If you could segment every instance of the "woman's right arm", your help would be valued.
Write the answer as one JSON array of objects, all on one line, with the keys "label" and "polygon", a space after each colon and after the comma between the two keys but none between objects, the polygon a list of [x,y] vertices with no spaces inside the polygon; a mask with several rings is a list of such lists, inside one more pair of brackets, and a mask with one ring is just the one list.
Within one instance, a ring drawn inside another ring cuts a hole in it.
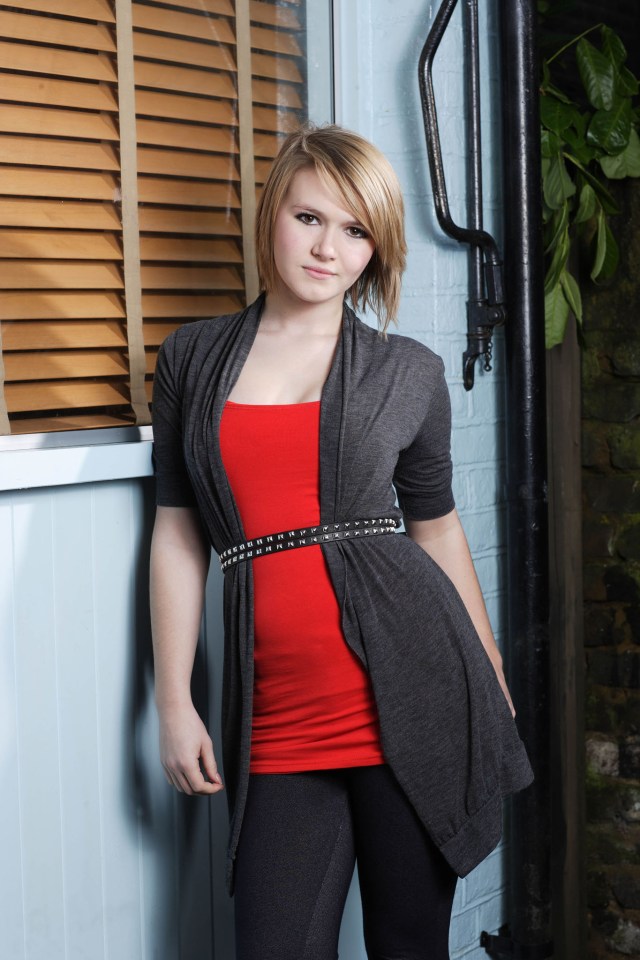
[{"label": "woman's right arm", "polygon": [[204,540],[196,511],[187,507],[166,507],[158,506],[151,545],[150,584],[151,615],[154,655],[155,693],[160,725],[160,747],[161,759],[168,782],[184,793],[210,795],[224,789],[217,769],[212,742],[205,726],[193,705],[190,689],[193,666],[204,602],[204,595],[210,552]]}]

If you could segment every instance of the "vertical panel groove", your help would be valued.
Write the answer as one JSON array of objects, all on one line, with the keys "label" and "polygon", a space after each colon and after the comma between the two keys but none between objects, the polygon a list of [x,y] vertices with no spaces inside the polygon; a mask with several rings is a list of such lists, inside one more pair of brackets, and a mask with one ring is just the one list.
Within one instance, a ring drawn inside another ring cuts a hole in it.
[{"label": "vertical panel groove", "polygon": [[104,960],[108,960],[109,956],[108,941],[108,912],[106,898],[105,855],[103,792],[103,775],[101,757],[101,724],[100,701],[100,685],[98,651],[98,638],[96,580],[96,561],[95,546],[96,542],[95,507],[95,486],[91,488],[91,512],[90,535],[92,607],[94,657],[94,668],[96,711],[96,744],[97,793],[99,817],[99,843],[100,849],[103,947]]},{"label": "vertical panel groove", "polygon": [[[64,956],[66,960],[69,956],[68,918],[65,861],[65,816],[63,792],[63,780],[61,742],[60,692],[60,681],[59,677],[60,661],[58,646],[58,623],[56,599],[57,595],[56,564],[52,563],[51,577],[52,615],[51,633],[52,637],[54,662],[54,678],[56,709],[56,730],[57,750],[59,807],[60,811],[61,865],[62,920],[64,944]],[[55,555],[55,527],[54,518],[56,501],[55,496],[49,494],[49,512],[51,547],[51,556]]]},{"label": "vertical panel groove", "polygon": [[[18,671],[17,630],[15,596],[16,598],[16,576],[17,566],[15,526],[15,507],[12,500],[10,508],[11,521],[11,607],[13,643],[14,693],[16,751],[18,758],[20,754],[20,734],[18,700]],[[27,958],[27,928],[25,908],[26,898],[24,865],[25,861],[23,807],[22,801],[23,791],[20,765],[18,762],[16,770],[18,802],[19,841],[20,855],[20,877],[22,912],[22,927],[23,957]]]},{"label": "vertical panel groove", "polygon": [[[139,555],[133,521],[135,508],[134,497],[134,486],[129,484],[127,491],[129,553],[134,565],[132,576],[137,579]],[[144,911],[145,893],[143,851],[144,847],[140,817],[138,813],[138,804],[136,804],[136,827],[139,898],[142,913]],[[148,954],[146,939],[146,923],[140,922],[140,960],[147,960]],[[130,593],[130,622],[138,626],[138,618],[136,606],[136,592],[133,588]],[[134,685],[139,667],[138,646],[141,641],[137,629],[135,634],[136,646],[133,657]],[[139,788],[134,783],[134,789]],[[138,748],[134,744],[134,750]]]}]

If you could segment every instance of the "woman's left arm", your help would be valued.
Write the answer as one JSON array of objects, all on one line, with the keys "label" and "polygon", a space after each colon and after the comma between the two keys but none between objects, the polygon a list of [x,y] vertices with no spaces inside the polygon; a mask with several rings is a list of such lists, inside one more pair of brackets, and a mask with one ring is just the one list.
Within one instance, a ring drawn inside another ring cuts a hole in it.
[{"label": "woman's left arm", "polygon": [[502,657],[495,642],[492,630],[464,531],[455,509],[444,516],[433,520],[405,520],[405,526],[408,536],[427,552],[446,574],[458,591],[497,675],[501,687],[514,717],[515,712],[504,675]]}]

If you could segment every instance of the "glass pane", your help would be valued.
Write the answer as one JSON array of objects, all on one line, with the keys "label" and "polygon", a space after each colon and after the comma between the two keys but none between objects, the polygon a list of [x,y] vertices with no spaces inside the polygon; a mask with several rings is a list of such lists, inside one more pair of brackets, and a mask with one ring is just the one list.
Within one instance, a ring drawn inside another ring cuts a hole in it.
[{"label": "glass pane", "polygon": [[[271,161],[286,133],[309,116],[317,122],[331,120],[330,4],[293,0],[147,0],[132,3],[136,123],[128,129],[117,111],[126,67],[118,56],[115,16],[101,21],[72,20],[74,4],[64,20],[64,48],[55,11],[44,17],[14,5],[10,33],[17,41],[0,45],[0,66],[4,71],[0,111],[4,110],[1,213],[5,236],[0,250],[2,339],[5,364],[5,394],[12,434],[133,424],[137,421],[129,401],[130,338],[137,322],[142,325],[146,359],[146,392],[149,400],[157,351],[166,334],[183,323],[239,309],[257,292],[251,280],[252,233],[251,212]],[[121,198],[133,183],[137,189],[139,241],[131,258],[123,241]],[[120,160],[125,137],[136,137],[137,181],[122,176]],[[237,26],[250,19],[249,34]]]}]

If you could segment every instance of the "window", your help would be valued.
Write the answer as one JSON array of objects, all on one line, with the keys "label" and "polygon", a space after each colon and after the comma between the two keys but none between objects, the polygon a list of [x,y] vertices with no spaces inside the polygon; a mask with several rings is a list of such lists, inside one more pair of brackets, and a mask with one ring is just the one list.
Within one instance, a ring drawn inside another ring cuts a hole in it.
[{"label": "window", "polygon": [[167,334],[181,323],[238,309],[259,292],[251,237],[256,195],[285,133],[307,116],[306,15],[304,0],[82,0],[24,0],[10,4],[0,2],[0,179],[0,347],[0,435],[148,424],[152,379],[158,347]]}]

